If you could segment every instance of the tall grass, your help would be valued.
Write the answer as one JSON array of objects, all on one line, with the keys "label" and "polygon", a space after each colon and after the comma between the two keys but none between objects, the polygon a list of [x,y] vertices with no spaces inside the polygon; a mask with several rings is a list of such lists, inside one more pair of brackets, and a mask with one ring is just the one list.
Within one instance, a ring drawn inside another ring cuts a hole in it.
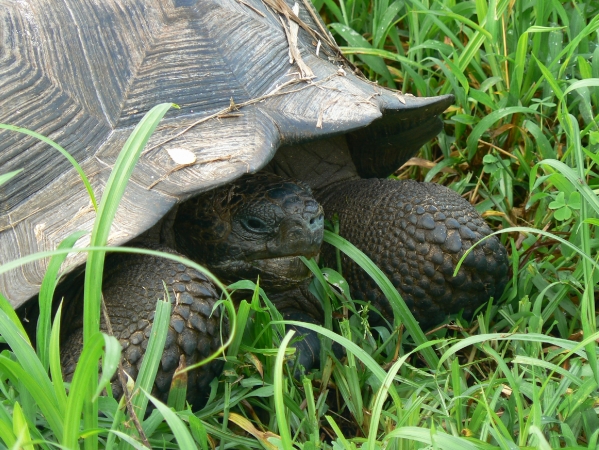
[{"label": "tall grass", "polygon": [[[111,396],[100,398],[100,394],[109,384],[117,369],[121,354],[121,344],[113,337],[100,332],[100,306],[102,274],[108,233],[136,161],[154,129],[172,104],[161,104],[149,111],[129,137],[116,161],[97,210],[97,216],[93,227],[90,247],[83,249],[72,248],[84,231],[76,231],[62,242],[55,251],[40,252],[0,266],[0,273],[8,271],[28,262],[51,257],[39,294],[40,312],[37,329],[37,354],[8,300],[0,294],[0,334],[11,350],[0,353],[0,391],[3,399],[0,411],[0,448],[33,448],[39,446],[45,448],[58,444],[65,448],[77,448],[82,441],[84,448],[97,448],[101,442],[105,447],[124,446],[125,442],[142,449],[141,438],[149,445],[145,430],[140,431],[129,426],[132,418],[122,412],[124,399],[119,403]],[[85,251],[89,253],[86,268],[84,307],[84,346],[71,382],[67,386],[63,379],[60,366],[59,334],[62,306],[58,309],[52,326],[50,314],[55,289],[59,281],[59,269],[66,256],[72,251]],[[143,418],[149,399],[174,432],[174,439],[182,447],[189,447],[194,439],[179,417],[150,395],[164,346],[170,319],[170,302],[159,300],[156,306],[155,320],[147,348],[148,356],[144,360],[135,384],[131,387],[133,411]],[[225,287],[202,267],[181,257],[143,249],[110,249],[114,251],[142,253],[164,257],[189,265],[206,274],[225,292]],[[85,186],[91,186],[85,175],[67,152],[56,144],[43,138],[72,161],[82,177]],[[2,176],[1,183],[9,182],[17,171]],[[38,134],[14,127],[3,126],[28,134]],[[231,298],[226,294],[228,309],[232,311]],[[102,374],[99,378],[98,363],[101,359]],[[114,419],[102,423],[102,416]],[[231,326],[235,327],[234,313]]]},{"label": "tall grass", "polygon": [[[561,448],[596,449],[599,441],[596,293],[597,287],[598,164],[599,48],[599,5],[589,2],[482,0],[312,0],[346,54],[367,76],[387,86],[420,95],[456,94],[456,104],[445,114],[445,131],[419,154],[434,165],[415,162],[395,175],[445,184],[468,199],[494,225],[509,250],[513,278],[501,299],[494,299],[469,323],[457,315],[451,323],[425,335],[397,297],[393,287],[359,250],[329,231],[325,238],[368,270],[396,305],[392,328],[369,328],[366,303],[353,298],[339,272],[305,261],[316,275],[311,289],[327,311],[324,326],[304,325],[323,334],[321,368],[295,380],[296,369],[281,317],[260,287],[248,281],[234,286],[250,293],[240,305],[223,377],[213,383],[209,401],[201,411],[158,405],[149,417],[139,416],[148,444],[165,448],[189,448],[414,449],[420,448],[467,449]],[[60,315],[51,324],[46,304],[38,335],[43,337],[36,354],[7,302],[0,300],[0,330],[12,349],[0,354],[0,448],[66,447],[145,447],[124,411],[111,396],[97,396],[107,379],[97,379],[96,363],[103,354],[103,375],[113,372],[120,350],[109,337],[88,340],[80,376],[65,388],[60,376],[57,333]],[[76,242],[76,234],[53,253],[42,298],[51,297],[61,259]],[[88,337],[98,330],[97,303],[87,310]],[[344,346],[347,355],[339,362],[333,341]],[[103,246],[106,240],[98,235],[94,245]],[[96,286],[86,300],[97,298]],[[169,325],[166,320],[156,322],[157,327]],[[101,254],[91,260],[101,265]],[[7,173],[0,182],[11,182]]]},{"label": "tall grass", "polygon": [[[423,385],[418,385],[418,400],[442,409],[418,416],[418,426],[459,434],[500,447],[527,446],[545,448],[570,447],[595,448],[597,441],[595,403],[598,379],[595,302],[598,276],[597,259],[597,153],[599,132],[596,109],[599,105],[599,4],[591,2],[450,1],[322,0],[314,1],[343,50],[367,75],[385,85],[424,96],[454,92],[457,104],[446,113],[444,133],[422,150],[421,157],[435,162],[434,166],[415,163],[395,175],[444,183],[471,201],[481,213],[499,229],[511,253],[513,280],[501,299],[482,311],[470,329],[443,333],[458,342],[438,351],[448,378],[433,374],[443,388],[432,403],[422,400]],[[397,441],[397,446],[416,446],[413,440],[435,441],[424,432],[411,429],[402,434],[394,431],[386,436],[406,437]],[[572,415],[566,406],[575,396],[581,409]],[[495,332],[516,333],[498,342]],[[457,344],[461,350],[473,345],[463,356],[452,350]]]}]

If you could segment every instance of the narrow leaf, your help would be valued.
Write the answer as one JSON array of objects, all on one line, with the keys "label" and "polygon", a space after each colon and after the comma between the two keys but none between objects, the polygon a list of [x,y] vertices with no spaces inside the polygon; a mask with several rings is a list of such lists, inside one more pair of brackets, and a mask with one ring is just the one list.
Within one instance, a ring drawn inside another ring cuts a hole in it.
[{"label": "narrow leaf", "polygon": [[153,397],[147,392],[143,391],[146,397],[150,400],[165,419],[169,426],[178,444],[178,448],[185,449],[191,449],[196,448],[194,441],[184,422],[172,411],[168,407],[158,400]]},{"label": "narrow leaf", "polygon": [[6,183],[11,179],[23,171],[23,169],[20,169],[15,171],[9,172],[5,174],[0,175],[0,186]]}]

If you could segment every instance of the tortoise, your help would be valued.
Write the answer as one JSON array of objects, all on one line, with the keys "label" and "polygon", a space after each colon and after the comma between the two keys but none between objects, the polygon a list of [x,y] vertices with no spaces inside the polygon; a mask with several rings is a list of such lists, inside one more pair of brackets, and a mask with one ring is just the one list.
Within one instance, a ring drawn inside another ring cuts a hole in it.
[{"label": "tortoise", "polygon": [[[495,238],[488,239],[468,258],[456,280],[449,275],[457,258],[478,239],[491,231],[470,205],[446,189],[435,185],[379,180],[391,174],[443,128],[439,115],[453,102],[453,96],[417,97],[382,88],[364,79],[342,55],[308,0],[294,6],[284,0],[111,0],[92,2],[33,0],[7,4],[0,12],[3,22],[0,52],[0,120],[43,133],[65,147],[81,165],[99,198],[119,151],[135,124],[154,104],[174,101],[180,108],[169,112],[153,135],[132,176],[109,237],[109,245],[122,245],[153,229],[164,229],[163,219],[177,205],[203,193],[228,187],[247,173],[267,172],[294,178],[323,204],[327,214],[339,213],[342,234],[353,240],[384,268],[424,326],[442,320],[447,314],[464,308],[468,314],[489,298],[500,296],[507,279],[506,251]],[[4,171],[25,170],[0,189],[0,264],[40,251],[52,249],[75,230],[91,230],[95,214],[87,193],[69,162],[53,154],[38,141],[2,130],[0,134],[0,166]],[[47,261],[40,261],[0,275],[0,290],[17,309],[38,293]],[[195,289],[196,312],[205,311],[216,295],[198,274],[173,266],[169,270]],[[389,309],[369,280],[348,262],[355,292],[384,310]],[[377,207],[378,227],[356,225],[357,216],[368,217],[364,210]],[[70,255],[64,266],[68,271],[84,262],[85,254]],[[189,320],[178,316],[172,330],[190,330]],[[211,321],[205,313],[195,329],[206,328]],[[176,154],[192,155],[186,164],[179,163]],[[78,247],[89,243],[89,234],[78,242]]]}]

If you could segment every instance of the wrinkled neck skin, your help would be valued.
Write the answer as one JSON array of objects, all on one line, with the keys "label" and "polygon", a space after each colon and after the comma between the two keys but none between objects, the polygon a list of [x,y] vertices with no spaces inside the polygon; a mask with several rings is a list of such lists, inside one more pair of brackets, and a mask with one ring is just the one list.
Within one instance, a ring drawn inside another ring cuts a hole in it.
[{"label": "wrinkled neck skin", "polygon": [[271,172],[283,177],[293,179],[307,183],[312,189],[319,202],[326,194],[329,188],[341,182],[360,178],[351,157],[345,136],[337,136],[332,138],[289,146],[284,146],[279,149],[273,159],[264,170]]}]

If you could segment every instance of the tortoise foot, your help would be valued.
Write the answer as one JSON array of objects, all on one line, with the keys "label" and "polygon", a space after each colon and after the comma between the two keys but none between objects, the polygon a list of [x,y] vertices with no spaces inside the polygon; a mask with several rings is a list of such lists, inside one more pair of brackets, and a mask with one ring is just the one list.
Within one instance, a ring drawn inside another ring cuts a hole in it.
[{"label": "tortoise foot", "polygon": [[[134,380],[138,375],[149,340],[154,319],[154,311],[157,300],[166,296],[163,281],[167,288],[172,307],[170,322],[164,350],[153,388],[152,394],[161,400],[166,401],[174,373],[182,360],[188,366],[197,363],[216,351],[221,345],[221,320],[218,308],[213,311],[213,306],[219,297],[213,284],[202,274],[181,264],[161,258],[144,255],[116,255],[108,259],[103,289],[104,299],[113,333],[122,345],[122,367]],[[222,361],[213,361],[187,373],[187,400],[196,409],[202,406],[209,392],[209,383],[222,372]],[[69,333],[62,346],[61,359],[65,379],[71,378],[82,347],[82,329],[76,325]],[[114,378],[112,385],[114,395],[120,397],[123,391],[120,383]],[[81,317],[81,301],[76,301],[78,310],[73,317]],[[102,331],[107,332],[107,322],[102,319]],[[164,247],[152,247],[161,251],[174,252]]]},{"label": "tortoise foot", "polygon": [[[471,205],[456,193],[443,186],[432,183],[420,183],[412,180],[362,179],[341,182],[328,189],[319,197],[329,219],[337,213],[340,221],[340,234],[359,248],[383,270],[397,289],[416,318],[424,328],[439,324],[449,315],[463,311],[466,317],[471,316],[477,308],[493,297],[497,300],[501,295],[507,282],[508,265],[506,249],[495,236],[477,245],[464,261],[456,276],[452,276],[457,263],[467,250],[478,241],[491,233],[491,229]],[[373,280],[353,262],[344,256],[343,267],[354,297],[370,301],[387,318],[394,317],[391,306]],[[325,245],[322,252],[327,264],[335,264],[334,249]]]}]

